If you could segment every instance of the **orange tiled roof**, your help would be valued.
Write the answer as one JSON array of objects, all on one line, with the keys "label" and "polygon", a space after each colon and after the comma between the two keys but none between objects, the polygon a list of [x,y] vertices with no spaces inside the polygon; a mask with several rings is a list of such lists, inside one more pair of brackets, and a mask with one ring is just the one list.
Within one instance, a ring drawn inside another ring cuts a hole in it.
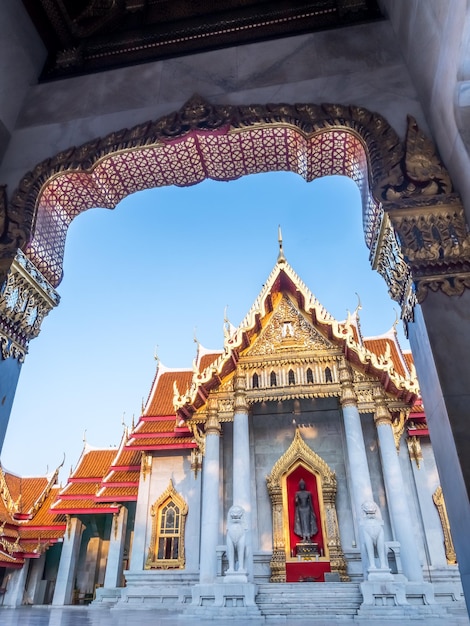
[{"label": "orange tiled roof", "polygon": [[85,446],[84,450],[75,470],[74,470],[69,478],[69,480],[84,478],[88,479],[93,478],[97,478],[101,479],[107,472],[117,453],[117,448],[103,449],[90,449],[89,447]]},{"label": "orange tiled roof", "polygon": [[408,372],[406,372],[398,350],[397,345],[392,339],[384,337],[376,338],[364,338],[364,344],[366,348],[380,357],[386,353],[387,347],[390,351],[390,355],[395,371],[399,374],[404,377],[408,375]]},{"label": "orange tiled roof", "polygon": [[155,383],[151,393],[151,398],[143,415],[156,416],[175,416],[175,412],[173,403],[174,391],[174,384],[175,380],[180,391],[188,388],[192,381],[193,373],[190,369],[185,371],[166,371],[156,377]]},{"label": "orange tiled roof", "polygon": [[214,362],[220,355],[223,352],[219,351],[219,352],[214,351],[213,353],[208,353],[203,355],[200,360],[199,364],[199,368],[198,368],[201,372]]}]

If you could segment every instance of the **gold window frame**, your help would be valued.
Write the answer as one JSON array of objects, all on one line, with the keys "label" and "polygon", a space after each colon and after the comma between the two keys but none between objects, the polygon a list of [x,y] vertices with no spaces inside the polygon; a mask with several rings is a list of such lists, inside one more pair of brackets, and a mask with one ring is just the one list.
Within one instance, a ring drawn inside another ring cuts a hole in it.
[{"label": "gold window frame", "polygon": [[[150,544],[145,569],[185,569],[185,549],[184,542],[186,518],[188,510],[188,505],[182,497],[175,489],[171,479],[169,485],[166,490],[155,502],[150,509],[150,514],[153,518]],[[172,502],[178,508],[179,514],[179,532],[171,536],[178,538],[178,554],[177,558],[158,558],[158,552],[159,540],[163,536],[160,530],[163,509]]]}]

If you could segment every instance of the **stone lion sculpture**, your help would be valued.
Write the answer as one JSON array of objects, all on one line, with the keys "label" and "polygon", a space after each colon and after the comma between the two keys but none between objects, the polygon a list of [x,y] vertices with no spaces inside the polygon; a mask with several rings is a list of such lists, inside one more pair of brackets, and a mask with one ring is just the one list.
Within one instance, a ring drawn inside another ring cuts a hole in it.
[{"label": "stone lion sculpture", "polygon": [[[234,505],[228,510],[227,521],[227,555],[230,568],[225,572],[229,574],[237,571],[241,573],[245,573],[246,532],[245,521],[245,512],[242,506]],[[238,560],[238,566],[237,570],[234,568]]]},{"label": "stone lion sculpture", "polygon": [[387,559],[386,559],[383,523],[378,505],[372,501],[367,501],[362,504],[363,517],[362,522],[363,533],[365,546],[369,563],[369,569],[376,569],[375,556],[376,549],[381,569],[388,569]]}]

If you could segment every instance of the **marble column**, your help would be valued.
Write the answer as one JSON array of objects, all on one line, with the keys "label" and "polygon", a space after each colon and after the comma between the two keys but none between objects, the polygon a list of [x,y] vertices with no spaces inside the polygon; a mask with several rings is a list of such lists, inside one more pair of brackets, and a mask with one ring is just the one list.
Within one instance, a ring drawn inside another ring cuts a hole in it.
[{"label": "marble column", "polygon": [[123,556],[124,552],[127,526],[128,512],[127,507],[121,506],[119,513],[113,515],[107,562],[105,574],[104,585],[105,588],[115,588],[121,586]]},{"label": "marble column", "polygon": [[407,444],[411,466],[417,494],[422,524],[422,531],[426,541],[425,549],[428,565],[435,567],[446,567],[447,561],[444,547],[443,532],[437,508],[433,500],[433,491],[430,487],[430,480],[432,477],[432,471],[427,468],[422,454],[420,437],[408,437]]},{"label": "marble column", "polygon": [[201,525],[200,558],[200,584],[215,582],[217,572],[217,556],[216,549],[219,542],[220,506],[219,480],[220,470],[220,437],[221,429],[218,419],[217,400],[209,397],[208,404],[209,409],[205,429],[205,454],[202,471],[202,502]]},{"label": "marble column", "polygon": [[251,484],[250,450],[249,437],[249,419],[248,406],[246,400],[246,380],[244,374],[237,374],[234,381],[234,410],[233,433],[233,504],[244,508],[246,526],[248,530],[246,538],[247,556],[245,563],[245,568],[251,578],[252,573],[252,537],[251,533],[252,525]]},{"label": "marble column", "polygon": [[356,516],[359,521],[362,516],[362,503],[373,500],[372,488],[360,416],[357,404],[357,397],[354,389],[352,371],[344,358],[339,369],[341,388],[341,396],[340,400],[342,407],[349,467],[351,479],[354,505]]},{"label": "marble column", "polygon": [[30,569],[28,585],[25,591],[25,604],[31,605],[39,603],[42,604],[42,599],[37,597],[38,595],[41,582],[44,571],[46,559],[46,554],[45,552],[38,558],[30,560]]},{"label": "marble column", "polygon": [[[359,525],[363,516],[362,505],[365,501],[374,501],[369,469],[360,416],[357,404],[357,397],[354,387],[352,369],[343,357],[339,370],[339,375],[341,386],[341,393],[340,400],[342,408],[346,442],[349,473],[351,480],[351,484],[353,503],[356,519]],[[361,552],[364,575],[366,578],[368,559],[360,526],[359,527],[360,538],[359,543]]]},{"label": "marble column", "polygon": [[64,537],[58,572],[52,604],[56,606],[61,606],[71,604],[80,549],[81,539],[84,526],[78,518],[68,518],[66,531]]},{"label": "marble column", "polygon": [[152,455],[142,452],[141,467],[139,480],[138,495],[135,517],[133,538],[130,559],[129,571],[134,572],[139,572],[143,571],[146,558],[147,540],[147,529],[150,518],[150,489],[153,459]]},{"label": "marble column", "polygon": [[400,552],[405,576],[412,582],[423,582],[423,574],[415,539],[412,520],[403,485],[403,479],[392,427],[392,420],[391,415],[386,405],[385,394],[381,388],[374,388],[374,397],[376,408],[374,419],[377,427],[380,453],[389,511],[396,538],[401,547]]},{"label": "marble column", "polygon": [[6,607],[18,607],[22,605],[25,591],[25,587],[30,564],[30,560],[26,559],[22,568],[14,570],[9,576],[9,579],[6,586],[7,590],[4,599],[3,605]]}]

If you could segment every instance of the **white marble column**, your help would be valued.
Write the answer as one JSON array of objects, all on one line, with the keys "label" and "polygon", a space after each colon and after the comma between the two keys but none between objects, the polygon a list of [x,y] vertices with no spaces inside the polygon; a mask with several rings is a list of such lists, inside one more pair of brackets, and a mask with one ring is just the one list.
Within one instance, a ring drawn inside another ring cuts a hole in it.
[{"label": "white marble column", "polygon": [[362,516],[362,503],[373,500],[372,488],[360,416],[357,404],[357,397],[354,388],[351,368],[343,358],[339,371],[341,387],[341,402],[343,414],[349,469],[351,479],[353,499],[356,516],[358,523]]},{"label": "white marble column", "polygon": [[6,607],[18,607],[22,605],[24,596],[26,582],[30,564],[30,560],[26,559],[22,568],[14,570],[8,575],[9,579],[6,586],[7,590],[5,594],[3,605]]},{"label": "white marble column", "polygon": [[244,374],[237,374],[234,381],[234,410],[233,433],[233,504],[243,507],[245,514],[245,519],[247,530],[246,542],[247,552],[245,567],[250,578],[252,574],[252,532],[251,477],[249,432],[249,423],[248,406],[246,400],[246,380]]},{"label": "white marble column", "polygon": [[138,497],[136,507],[134,529],[130,559],[129,571],[134,573],[143,571],[146,558],[147,527],[149,523],[150,515],[150,489],[153,457],[145,452],[142,454],[141,469],[139,480]]},{"label": "white marble column", "polygon": [[217,410],[217,400],[210,398],[208,402],[209,412],[205,428],[205,454],[202,471],[202,502],[201,525],[200,558],[200,584],[215,582],[217,572],[217,556],[216,549],[219,542],[220,506],[219,481],[220,467],[220,427]]},{"label": "white marble column", "polygon": [[423,574],[414,534],[414,529],[403,483],[403,478],[393,433],[391,416],[385,401],[384,391],[378,387],[374,391],[376,409],[374,417],[378,434],[380,453],[390,516],[396,537],[401,546],[400,551],[404,574],[411,582],[423,582]]},{"label": "white marble column", "polygon": [[76,572],[82,534],[84,527],[81,521],[78,518],[74,517],[68,519],[67,527],[64,538],[57,577],[52,604],[56,606],[61,606],[71,604]]},{"label": "white marble column", "polygon": [[362,533],[361,521],[363,517],[362,503],[374,500],[369,469],[360,416],[357,404],[357,396],[354,388],[352,371],[346,360],[342,359],[339,370],[339,375],[341,386],[341,395],[340,400],[342,408],[347,450],[348,465],[354,510],[358,526],[359,538],[359,545],[361,553],[364,578],[367,578],[368,558]]},{"label": "white marble column", "polygon": [[115,588],[121,586],[122,568],[124,550],[127,526],[128,511],[126,507],[121,506],[119,513],[113,515],[107,562],[105,574],[104,585],[105,588]]},{"label": "white marble column", "polygon": [[37,600],[38,588],[41,582],[44,570],[46,559],[46,554],[44,551],[39,558],[33,559],[30,560],[30,569],[28,586],[25,591],[25,603],[29,605],[36,604]]}]

